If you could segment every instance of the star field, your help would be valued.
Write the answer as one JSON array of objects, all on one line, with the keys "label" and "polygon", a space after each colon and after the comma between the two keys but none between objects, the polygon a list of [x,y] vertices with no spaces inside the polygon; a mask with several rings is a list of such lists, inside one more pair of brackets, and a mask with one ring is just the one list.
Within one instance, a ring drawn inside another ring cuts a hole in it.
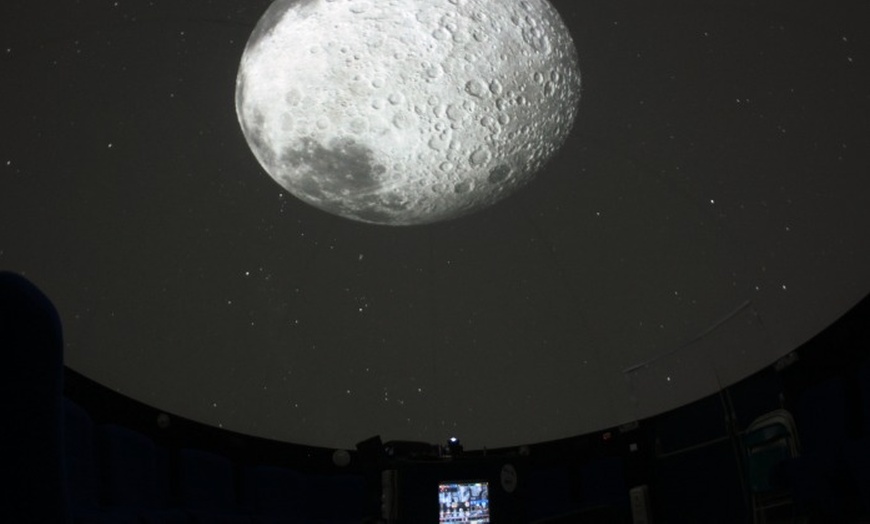
[{"label": "star field", "polygon": [[233,107],[235,77],[244,45],[268,1],[30,2],[0,7],[3,135],[0,150],[0,268],[23,272],[55,300],[64,322],[67,365],[97,381],[165,411],[236,431],[304,444],[347,448],[377,433],[387,440],[442,441],[456,434],[468,449],[540,442],[609,427],[673,408],[768,365],[831,323],[870,290],[870,215],[866,208],[870,154],[870,48],[862,25],[870,8],[852,0],[824,10],[809,2],[734,2],[724,5],[553,2],[575,39],[584,83],[580,111],[567,144],[532,184],[489,209],[448,223],[400,228],[360,224],[324,213],[287,194],[260,168],[243,138]]}]

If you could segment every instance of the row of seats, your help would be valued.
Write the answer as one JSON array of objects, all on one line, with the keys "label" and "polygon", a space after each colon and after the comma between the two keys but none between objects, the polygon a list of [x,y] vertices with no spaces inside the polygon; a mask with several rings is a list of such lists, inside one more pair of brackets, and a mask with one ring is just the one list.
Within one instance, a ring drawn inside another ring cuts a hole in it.
[{"label": "row of seats", "polygon": [[796,502],[801,510],[824,518],[837,519],[847,518],[857,513],[870,516],[870,359],[859,366],[854,384],[858,392],[851,391],[849,380],[835,378],[816,385],[802,394],[794,407],[794,415],[800,441],[800,455],[785,461],[774,473],[779,475],[778,480],[791,489]]},{"label": "row of seats", "polygon": [[[734,405],[736,412],[729,418],[722,398],[714,396],[656,418],[656,439],[662,438],[663,449],[651,462],[650,491],[657,518],[673,523],[718,522],[722,523],[795,519],[799,517],[821,522],[865,521],[870,515],[870,359],[862,364],[809,386],[802,384],[792,391],[795,400],[787,404],[788,410],[775,407],[778,395],[769,395],[770,402],[758,397],[756,405]],[[771,382],[771,388],[754,385],[750,391],[781,391],[772,374],[763,380]],[[750,420],[732,428],[733,420]],[[743,386],[739,384],[730,389],[731,396]]]},{"label": "row of seats", "polygon": [[628,522],[630,518],[629,488],[625,479],[625,460],[621,457],[608,457],[604,456],[589,460],[580,465],[565,465],[530,471],[525,497],[526,515],[529,522],[544,524],[563,522],[582,522],[592,524],[599,522]]},{"label": "row of seats", "polygon": [[73,522],[77,524],[186,524],[190,523],[243,524],[313,523],[320,524],[361,523],[366,516],[367,505],[364,478],[354,474],[305,474],[288,468],[265,465],[240,465],[221,455],[201,449],[166,450],[142,433],[113,424],[96,425],[86,410],[68,399],[64,399],[64,426],[65,470]]}]

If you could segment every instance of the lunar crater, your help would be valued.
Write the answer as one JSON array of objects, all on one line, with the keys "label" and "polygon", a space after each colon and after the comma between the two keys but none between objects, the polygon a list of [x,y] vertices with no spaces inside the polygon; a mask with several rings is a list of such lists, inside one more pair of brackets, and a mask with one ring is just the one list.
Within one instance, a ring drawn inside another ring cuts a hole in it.
[{"label": "lunar crater", "polygon": [[243,54],[237,79],[236,111],[248,144],[266,171],[293,195],[324,210],[357,220],[392,225],[420,224],[457,217],[492,204],[529,182],[566,139],[580,99],[580,75],[573,41],[557,12],[546,0],[525,3],[514,0],[390,0],[294,1],[280,0],[271,5],[254,30]]}]

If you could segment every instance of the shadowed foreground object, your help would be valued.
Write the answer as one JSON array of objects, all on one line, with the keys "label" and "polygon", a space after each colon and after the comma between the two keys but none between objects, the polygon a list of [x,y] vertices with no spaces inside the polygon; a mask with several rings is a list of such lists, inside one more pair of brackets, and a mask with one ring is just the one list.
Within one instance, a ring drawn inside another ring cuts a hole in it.
[{"label": "shadowed foreground object", "polygon": [[7,484],[1,492],[4,521],[19,523],[67,523],[67,503],[62,474],[62,448],[61,413],[63,358],[62,328],[57,311],[48,298],[35,286],[23,277],[7,272],[0,272],[0,347],[5,375],[0,382],[0,396],[3,400],[4,423],[2,433],[3,448],[18,451],[7,454],[3,468]]}]

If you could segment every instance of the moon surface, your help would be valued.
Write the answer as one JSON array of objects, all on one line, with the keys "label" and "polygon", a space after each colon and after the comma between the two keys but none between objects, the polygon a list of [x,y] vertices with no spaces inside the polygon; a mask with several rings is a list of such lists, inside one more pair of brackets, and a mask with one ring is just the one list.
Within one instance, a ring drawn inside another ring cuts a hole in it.
[{"label": "moon surface", "polygon": [[580,77],[575,46],[560,16],[547,0],[276,0],[256,25],[243,54],[237,77],[235,108],[244,134],[257,160],[276,182],[298,198],[325,211],[359,221],[389,225],[423,224],[455,218],[491,205],[529,182],[564,142],[572,126],[580,98]]}]

